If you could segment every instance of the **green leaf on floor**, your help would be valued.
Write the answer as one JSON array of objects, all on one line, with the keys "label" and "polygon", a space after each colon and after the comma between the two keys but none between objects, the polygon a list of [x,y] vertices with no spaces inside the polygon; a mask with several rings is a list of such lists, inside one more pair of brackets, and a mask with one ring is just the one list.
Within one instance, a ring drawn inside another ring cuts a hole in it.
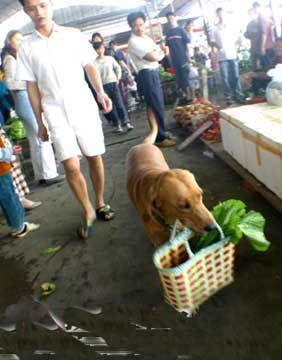
[{"label": "green leaf on floor", "polygon": [[56,253],[57,252],[61,249],[61,246],[56,246],[58,247],[50,247],[42,251],[41,254],[43,256],[45,256]]}]

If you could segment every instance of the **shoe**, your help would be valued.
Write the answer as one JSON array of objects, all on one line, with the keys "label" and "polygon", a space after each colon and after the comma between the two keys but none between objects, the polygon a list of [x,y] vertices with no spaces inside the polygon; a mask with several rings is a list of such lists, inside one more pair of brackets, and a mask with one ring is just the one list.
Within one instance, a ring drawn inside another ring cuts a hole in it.
[{"label": "shoe", "polygon": [[41,225],[32,223],[26,222],[25,221],[23,231],[19,232],[12,232],[11,234],[12,236],[17,238],[21,238],[25,237],[28,233],[36,230],[40,228],[40,226]]},{"label": "shoe", "polygon": [[51,179],[43,179],[39,180],[39,185],[45,186],[49,186],[51,185],[60,183],[64,181],[65,179],[65,175],[60,175],[56,177]]},{"label": "shoe", "polygon": [[167,131],[166,130],[165,135],[166,139],[172,140],[176,140],[176,138],[171,132]]},{"label": "shoe", "polygon": [[168,139],[164,139],[163,141],[156,143],[155,144],[156,146],[161,148],[164,147],[172,147],[176,145],[176,141]]},{"label": "shoe", "polygon": [[121,125],[118,125],[114,131],[115,133],[119,133],[120,134],[124,132],[123,127],[122,129]]},{"label": "shoe", "polygon": [[228,106],[235,104],[234,103],[232,99],[233,98],[227,97],[225,99],[227,107]]},{"label": "shoe", "polygon": [[128,122],[125,126],[127,130],[128,131],[132,131],[134,128],[135,127],[131,124],[129,123]]},{"label": "shoe", "polygon": [[35,201],[37,202],[32,202],[32,203],[31,207],[25,207],[23,208],[27,211],[30,211],[42,205],[42,202],[40,201]]}]

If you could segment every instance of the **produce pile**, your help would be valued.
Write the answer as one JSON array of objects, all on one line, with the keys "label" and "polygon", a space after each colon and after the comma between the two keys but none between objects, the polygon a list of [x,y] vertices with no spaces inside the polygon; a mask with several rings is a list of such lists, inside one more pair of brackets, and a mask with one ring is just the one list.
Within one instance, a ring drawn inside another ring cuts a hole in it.
[{"label": "produce pile", "polygon": [[204,99],[199,97],[194,103],[189,105],[176,107],[174,117],[176,121],[180,125],[185,128],[193,126],[194,128],[198,128],[202,126],[206,122],[210,120],[214,123],[212,125],[201,137],[206,140],[212,140],[216,139],[220,132],[219,119],[219,106],[216,106],[209,101],[205,101]]},{"label": "produce pile", "polygon": [[5,128],[7,131],[8,135],[12,141],[19,141],[25,138],[26,137],[26,133],[22,120],[21,120],[17,118],[11,118],[7,126],[5,126]]},{"label": "produce pile", "polygon": [[160,79],[162,82],[167,81],[171,81],[175,79],[174,70],[171,68],[167,69],[167,71],[163,68],[165,67],[160,67],[159,71],[160,73]]},{"label": "produce pile", "polygon": [[[264,236],[265,219],[261,213],[252,210],[248,211],[245,203],[239,200],[231,199],[220,203],[213,208],[212,213],[216,221],[223,231],[224,235],[236,246],[244,236],[249,240],[252,247],[257,251],[263,252],[269,249],[270,244]],[[210,232],[195,237],[193,250],[195,253],[206,247],[210,246],[218,241],[218,230],[215,229]]]},{"label": "produce pile", "polygon": [[244,90],[241,97],[241,101],[248,105],[265,102],[266,100],[266,90],[262,88],[258,90],[258,94],[256,95],[253,94],[252,89],[248,89]]},{"label": "produce pile", "polygon": [[247,60],[241,60],[239,63],[239,72],[241,73],[248,72],[252,70],[252,65],[251,61]]}]

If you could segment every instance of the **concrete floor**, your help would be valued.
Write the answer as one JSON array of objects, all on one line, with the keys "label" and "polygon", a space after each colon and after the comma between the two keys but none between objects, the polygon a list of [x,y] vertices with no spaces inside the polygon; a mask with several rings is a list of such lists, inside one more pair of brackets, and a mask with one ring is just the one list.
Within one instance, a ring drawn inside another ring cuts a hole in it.
[{"label": "concrete floor", "polygon": [[[17,321],[17,331],[10,333],[0,330],[0,360],[2,353],[15,353],[22,359],[34,359],[39,357],[31,354],[36,350],[53,350],[57,354],[51,359],[94,359],[102,357],[96,352],[105,348],[91,348],[83,345],[69,334],[48,331],[32,324],[33,321],[46,322],[46,313],[49,308],[63,318],[68,325],[75,325],[91,331],[86,336],[102,336],[109,345],[109,350],[130,350],[127,358],[134,359],[140,353],[139,359],[183,359],[280,360],[282,356],[282,272],[281,217],[265,200],[242,185],[241,178],[217,158],[209,158],[203,155],[205,148],[200,141],[194,143],[185,151],[180,153],[174,148],[163,151],[171,167],[187,168],[193,172],[204,191],[206,205],[210,207],[222,200],[233,198],[240,199],[247,203],[249,208],[262,212],[267,220],[266,234],[272,245],[266,254],[255,253],[245,241],[240,244],[237,251],[235,282],[202,305],[197,315],[190,319],[176,312],[163,302],[161,288],[157,273],[152,262],[153,247],[144,232],[140,221],[126,194],[124,176],[124,164],[127,151],[131,146],[140,143],[146,132],[145,115],[140,112],[134,115],[135,130],[127,135],[113,135],[110,129],[105,129],[107,152],[104,158],[106,169],[106,198],[118,213],[116,219],[108,223],[96,222],[93,238],[86,241],[76,240],[75,232],[80,220],[80,209],[66,184],[41,189],[35,188],[30,198],[43,200],[43,206],[28,216],[27,220],[41,223],[41,229],[23,240],[13,240],[6,237],[8,228],[0,226],[0,309],[3,321]],[[37,289],[44,281],[54,281],[58,290],[44,301],[45,306],[38,306],[31,299],[32,289]],[[70,309],[74,306],[91,307],[102,306],[102,314],[94,316],[79,310]],[[62,245],[58,253],[46,257],[39,254],[48,247]],[[184,136],[180,129],[173,129],[179,140]],[[138,330],[134,323],[144,326],[147,330]],[[87,174],[86,163],[82,161],[83,172]]]}]

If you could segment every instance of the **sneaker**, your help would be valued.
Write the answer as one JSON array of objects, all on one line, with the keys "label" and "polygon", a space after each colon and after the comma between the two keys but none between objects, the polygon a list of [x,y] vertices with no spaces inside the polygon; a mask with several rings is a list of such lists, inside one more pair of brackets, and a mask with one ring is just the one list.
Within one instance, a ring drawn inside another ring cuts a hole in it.
[{"label": "sneaker", "polygon": [[15,232],[11,233],[12,236],[17,238],[21,238],[26,236],[28,233],[36,230],[40,228],[40,226],[41,225],[32,223],[26,222],[24,224],[24,229],[20,232]]},{"label": "sneaker", "polygon": [[119,133],[120,134],[124,132],[123,127],[122,129],[121,125],[118,125],[114,131],[115,133]]},{"label": "sneaker", "polygon": [[41,201],[34,201],[36,202],[32,202],[31,205],[32,206],[26,207],[24,205],[24,209],[27,211],[30,211],[39,207],[43,204],[42,203]]},{"label": "sneaker", "polygon": [[156,146],[161,148],[164,147],[171,147],[176,145],[176,141],[169,139],[165,139],[162,141],[154,144],[156,145]]},{"label": "sneaker", "polygon": [[65,179],[65,175],[60,175],[54,178],[49,179],[45,179],[39,180],[39,185],[45,186],[49,186],[51,185],[60,183],[64,181]]},{"label": "sneaker", "polygon": [[128,122],[125,126],[127,130],[128,131],[132,131],[134,128],[135,127],[131,124],[129,123]]}]

